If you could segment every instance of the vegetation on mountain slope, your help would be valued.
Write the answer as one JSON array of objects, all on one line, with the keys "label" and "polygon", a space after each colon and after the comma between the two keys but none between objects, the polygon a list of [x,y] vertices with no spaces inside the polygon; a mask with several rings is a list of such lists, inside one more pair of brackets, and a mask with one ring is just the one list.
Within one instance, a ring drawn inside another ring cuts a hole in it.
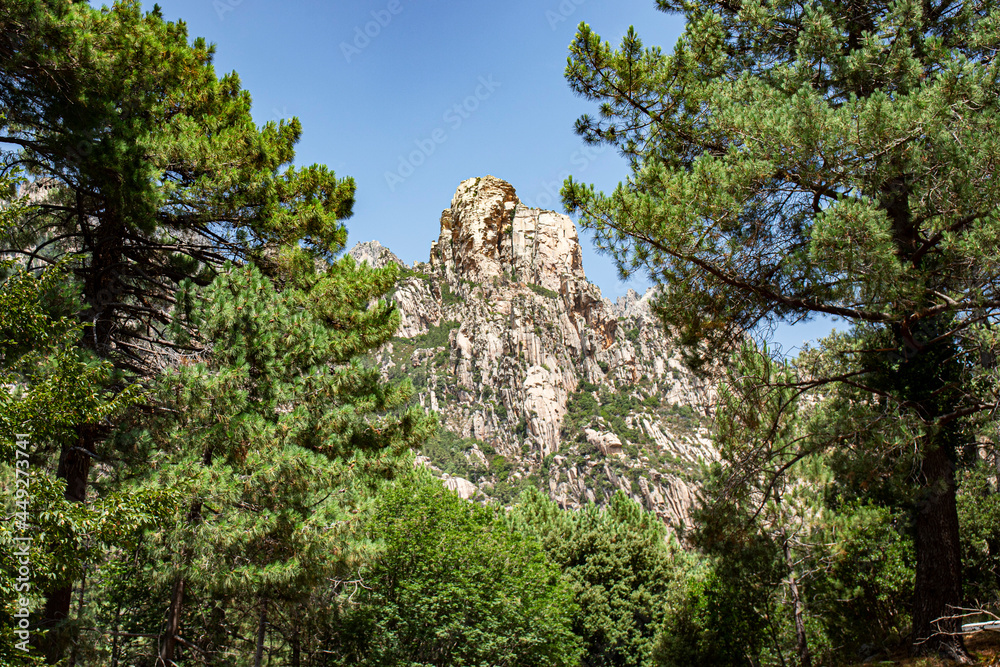
[{"label": "vegetation on mountain slope", "polygon": [[[998,7],[990,2],[657,2],[661,9],[684,12],[689,26],[672,53],[644,48],[633,30],[616,51],[581,24],[566,73],[575,91],[601,104],[601,116],[578,122],[585,140],[616,145],[631,162],[633,176],[610,196],[569,180],[563,194],[625,271],[648,270],[660,284],[657,322],[637,294],[610,305],[584,277],[575,228],[567,217],[522,206],[510,185],[489,176],[462,182],[427,265],[369,267],[342,256],[355,186],[322,166],[292,168],[299,122],[255,124],[237,76],[213,73],[213,48],[130,0],[100,10],[73,0],[0,0],[0,489],[0,663],[13,665],[160,666],[508,665],[812,667],[886,662],[921,652],[903,664],[995,663],[1000,652],[981,635],[962,641],[959,623],[997,613],[1000,600],[1000,478],[996,448],[997,191]],[[786,361],[744,335],[761,323],[824,313],[846,318],[853,326]],[[704,377],[681,368],[674,342]]]}]

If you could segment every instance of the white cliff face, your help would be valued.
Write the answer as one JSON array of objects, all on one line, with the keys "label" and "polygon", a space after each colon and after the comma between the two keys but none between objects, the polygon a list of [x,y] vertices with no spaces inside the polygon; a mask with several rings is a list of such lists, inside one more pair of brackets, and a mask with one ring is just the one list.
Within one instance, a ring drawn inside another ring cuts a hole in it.
[{"label": "white cliff face", "polygon": [[[377,355],[386,376],[412,378],[425,408],[440,412],[443,426],[454,435],[448,443],[429,443],[424,452],[451,486],[467,497],[476,497],[476,490],[507,503],[528,483],[544,488],[564,507],[577,507],[588,501],[604,502],[619,488],[669,522],[684,521],[695,497],[689,474],[701,459],[716,456],[702,424],[714,401],[714,389],[685,370],[650,307],[651,293],[641,297],[633,292],[613,303],[603,298],[598,288],[586,281],[576,227],[566,215],[523,207],[509,183],[490,176],[463,181],[441,219],[441,236],[432,246],[429,264],[417,263],[399,283],[394,298],[403,318],[397,338]],[[389,261],[386,249],[366,246],[354,256],[374,263]]]}]

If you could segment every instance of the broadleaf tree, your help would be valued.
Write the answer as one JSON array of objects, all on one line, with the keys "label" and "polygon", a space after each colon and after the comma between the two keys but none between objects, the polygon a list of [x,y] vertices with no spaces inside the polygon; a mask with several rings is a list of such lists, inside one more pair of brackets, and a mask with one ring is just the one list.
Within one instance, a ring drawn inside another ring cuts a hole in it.
[{"label": "broadleaf tree", "polygon": [[[86,328],[71,315],[76,301],[66,285],[66,268],[59,264],[36,272],[13,260],[3,260],[0,267],[7,274],[0,282],[0,423],[0,486],[11,492],[2,499],[9,520],[0,528],[0,544],[5,555],[0,577],[3,605],[0,615],[0,652],[5,664],[35,664],[41,657],[32,649],[43,643],[52,660],[72,638],[68,628],[36,624],[45,591],[53,586],[66,591],[68,583],[80,578],[106,549],[131,547],[143,530],[161,519],[172,493],[110,491],[99,502],[86,506],[66,499],[65,481],[58,478],[52,450],[74,440],[77,423],[111,421],[144,398],[138,385],[116,389],[117,372],[109,361],[99,359],[78,344]],[[0,207],[0,233],[9,231],[24,211],[24,199],[13,198]]]},{"label": "broadleaf tree", "polygon": [[582,642],[571,626],[579,612],[571,587],[534,535],[514,527],[501,510],[464,501],[425,471],[418,470],[389,488],[379,499],[366,528],[382,546],[377,556],[364,571],[362,589],[342,595],[340,624],[326,651],[337,665],[501,665],[505,666],[540,665],[567,666],[581,664]]},{"label": "broadleaf tree", "polygon": [[664,621],[669,591],[685,573],[683,566],[688,557],[674,540],[669,540],[664,524],[619,490],[612,496],[607,506],[602,508],[592,503],[577,512],[563,510],[543,492],[532,488],[523,492],[507,519],[519,532],[537,537],[549,558],[560,567],[571,584],[580,611],[573,619],[573,630],[582,640],[585,651],[580,663],[583,667],[647,667],[650,663],[655,637]]},{"label": "broadleaf tree", "polygon": [[599,104],[599,116],[581,116],[576,127],[586,142],[614,145],[629,161],[632,174],[609,195],[569,178],[562,189],[567,211],[576,212],[625,274],[642,270],[663,287],[658,307],[666,325],[679,334],[695,364],[718,351],[729,351],[751,330],[778,322],[832,315],[852,324],[855,347],[843,352],[844,368],[825,376],[802,378],[804,384],[864,391],[883,407],[840,425],[847,443],[867,428],[858,419],[904,422],[894,433],[918,454],[912,510],[916,557],[913,638],[918,650],[941,650],[968,661],[952,610],[963,603],[954,468],[957,448],[972,438],[976,419],[996,405],[996,384],[982,381],[993,356],[992,337],[980,330],[996,323],[1000,301],[998,131],[1000,10],[994,2],[917,1],[657,0],[659,10],[683,13],[688,25],[672,52],[646,47],[632,28],[616,50],[582,23],[570,49],[567,77],[573,91]]}]

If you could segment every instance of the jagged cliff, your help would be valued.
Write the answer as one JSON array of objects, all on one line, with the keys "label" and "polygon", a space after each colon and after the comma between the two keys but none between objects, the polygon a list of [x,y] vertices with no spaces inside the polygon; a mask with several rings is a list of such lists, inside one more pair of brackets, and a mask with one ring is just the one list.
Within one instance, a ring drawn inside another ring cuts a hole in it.
[{"label": "jagged cliff", "polygon": [[412,377],[423,406],[440,413],[445,432],[425,448],[422,459],[465,497],[486,496],[509,503],[525,485],[542,486],[563,506],[576,507],[589,500],[601,503],[619,488],[671,523],[684,519],[694,499],[690,475],[699,459],[715,456],[704,427],[713,402],[713,388],[687,372],[650,308],[651,292],[641,297],[633,291],[613,303],[585,278],[576,227],[568,216],[523,206],[510,183],[490,176],[463,181],[440,220],[440,238],[432,244],[429,262],[408,267],[376,241],[357,245],[350,254],[375,266],[397,261],[404,273],[393,296],[403,318],[397,337],[375,356],[387,377]]}]

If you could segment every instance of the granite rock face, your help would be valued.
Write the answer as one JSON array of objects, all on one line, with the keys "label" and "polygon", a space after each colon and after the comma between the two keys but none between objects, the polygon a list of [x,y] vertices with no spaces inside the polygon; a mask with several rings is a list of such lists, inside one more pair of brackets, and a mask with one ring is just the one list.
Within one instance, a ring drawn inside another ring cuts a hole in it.
[{"label": "granite rock face", "polygon": [[350,254],[358,263],[366,263],[375,268],[383,268],[388,265],[393,263],[405,269],[406,267],[405,263],[389,250],[383,246],[377,241],[360,242],[351,249]]},{"label": "granite rock face", "polygon": [[[585,276],[576,226],[568,216],[523,206],[510,183],[489,176],[463,181],[440,221],[440,237],[432,244],[429,261],[406,268],[393,297],[403,319],[397,337],[375,356],[387,378],[411,377],[424,407],[439,412],[445,433],[424,448],[422,461],[464,497],[489,498],[509,504],[527,484],[545,489],[563,507],[578,507],[589,501],[603,503],[619,488],[671,524],[685,519],[694,501],[692,475],[701,460],[716,457],[705,428],[714,402],[714,387],[688,373],[651,309],[652,291],[642,296],[632,292],[612,303]],[[399,259],[372,241],[356,247],[350,254],[377,267]]]}]

